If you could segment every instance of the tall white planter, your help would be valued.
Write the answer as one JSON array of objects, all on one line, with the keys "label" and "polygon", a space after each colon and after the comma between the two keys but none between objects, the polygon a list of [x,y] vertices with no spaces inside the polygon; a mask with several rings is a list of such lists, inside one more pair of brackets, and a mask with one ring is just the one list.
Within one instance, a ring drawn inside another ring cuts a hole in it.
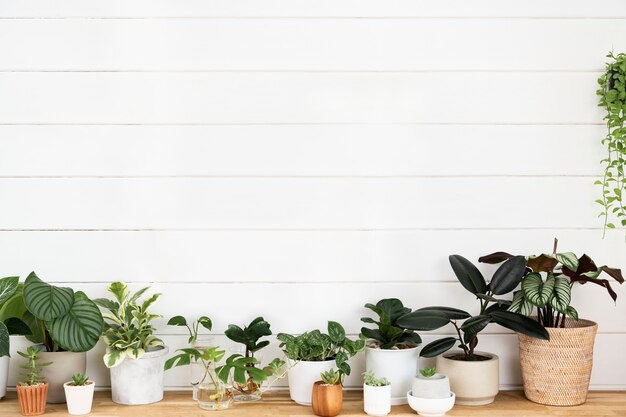
[{"label": "tall white planter", "polygon": [[391,385],[383,386],[372,386],[364,384],[363,388],[364,400],[364,410],[366,414],[375,417],[382,417],[387,415],[391,410]]},{"label": "tall white planter", "polygon": [[85,386],[77,386],[73,385],[72,380],[64,384],[65,393],[68,411],[69,415],[84,415],[91,412],[92,405],[95,385],[93,381],[89,381]]},{"label": "tall white planter", "polygon": [[416,347],[408,349],[387,350],[378,348],[366,347],[366,371],[371,371],[378,375],[383,375],[391,382],[391,404],[396,405],[407,404],[407,392],[411,390],[412,382],[417,373],[418,363],[419,358],[417,345]]},{"label": "tall white planter", "polygon": [[121,364],[110,369],[112,397],[113,402],[120,404],[131,405],[149,404],[163,400],[163,394],[164,363],[169,350],[166,346],[159,349],[146,353],[139,359],[124,359]]},{"label": "tall white planter", "polygon": [[288,376],[290,396],[292,400],[301,405],[311,405],[312,401],[312,394],[313,384],[321,379],[320,374],[327,371],[336,366],[333,359],[328,361],[299,361],[288,370]]},{"label": "tall white planter", "polygon": [[9,367],[10,360],[9,356],[0,356],[0,400],[6,396]]}]

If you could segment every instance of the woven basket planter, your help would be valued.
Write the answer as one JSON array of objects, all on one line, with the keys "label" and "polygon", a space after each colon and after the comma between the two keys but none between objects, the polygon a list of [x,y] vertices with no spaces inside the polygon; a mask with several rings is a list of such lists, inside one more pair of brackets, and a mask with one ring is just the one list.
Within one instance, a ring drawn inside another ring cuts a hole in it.
[{"label": "woven basket planter", "polygon": [[49,386],[47,381],[39,385],[29,386],[22,386],[18,384],[16,387],[21,413],[25,416],[32,416],[44,414],[46,407],[46,402]]},{"label": "woven basket planter", "polygon": [[546,328],[550,336],[550,341],[541,340],[518,333],[521,365],[525,396],[531,401],[542,404],[560,406],[570,406],[582,404],[586,401],[593,362],[593,351],[597,327],[595,322],[581,319],[577,321],[567,319],[564,328]]}]

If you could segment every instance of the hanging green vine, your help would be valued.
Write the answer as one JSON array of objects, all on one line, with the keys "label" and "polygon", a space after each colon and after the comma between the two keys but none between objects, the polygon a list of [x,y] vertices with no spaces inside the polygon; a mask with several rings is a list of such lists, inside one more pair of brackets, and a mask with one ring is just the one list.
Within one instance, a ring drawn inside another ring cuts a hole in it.
[{"label": "hanging green vine", "polygon": [[626,180],[624,176],[624,164],[626,160],[626,129],[624,125],[626,121],[626,54],[622,53],[615,55],[612,51],[607,57],[611,59],[606,65],[604,74],[598,79],[599,87],[596,94],[600,97],[599,106],[606,110],[606,116],[607,136],[601,141],[607,150],[607,157],[601,161],[604,167],[603,180],[594,182],[602,187],[602,198],[595,201],[603,207],[599,217],[604,219],[604,234],[607,228],[615,228],[613,221],[619,221],[622,226],[626,226],[626,212],[622,199],[622,192],[626,186]]}]

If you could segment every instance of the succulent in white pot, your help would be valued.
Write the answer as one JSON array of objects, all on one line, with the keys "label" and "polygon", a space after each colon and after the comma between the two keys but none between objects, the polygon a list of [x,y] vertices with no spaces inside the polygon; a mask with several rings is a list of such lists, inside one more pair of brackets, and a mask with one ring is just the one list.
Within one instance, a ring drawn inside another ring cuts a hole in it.
[{"label": "succulent in white pot", "polygon": [[75,373],[72,377],[72,381],[64,382],[64,388],[67,406],[69,415],[84,415],[90,413],[92,407],[95,385],[95,383],[82,373]]},{"label": "succulent in white pot", "polygon": [[161,294],[153,294],[140,302],[139,298],[147,291],[148,287],[142,289],[131,295],[126,284],[119,282],[115,282],[109,285],[108,290],[114,296],[114,300],[100,298],[95,300],[96,304],[109,311],[103,315],[105,322],[103,338],[107,346],[104,363],[110,369],[111,379],[112,400],[117,403],[130,405],[147,404],[157,402],[163,399],[164,365],[168,349],[162,340],[153,335],[155,328],[149,323],[154,319],[162,316],[149,313],[148,309],[159,298]]},{"label": "succulent in white pot", "polygon": [[372,371],[368,371],[363,374],[364,383],[363,387],[364,401],[364,410],[366,414],[375,417],[379,417],[386,416],[391,410],[391,385],[388,379],[384,377],[378,378]]}]

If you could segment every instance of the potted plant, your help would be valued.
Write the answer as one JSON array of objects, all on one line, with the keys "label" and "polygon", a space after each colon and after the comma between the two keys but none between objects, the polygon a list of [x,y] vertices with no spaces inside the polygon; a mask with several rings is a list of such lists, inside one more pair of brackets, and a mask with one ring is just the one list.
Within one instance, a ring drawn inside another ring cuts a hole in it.
[{"label": "potted plant", "polygon": [[47,403],[65,403],[63,383],[70,379],[73,371],[86,372],[86,352],[92,349],[100,338],[103,326],[102,316],[97,306],[85,293],[66,287],[58,287],[45,283],[32,271],[24,282],[6,302],[1,312],[2,319],[9,318],[18,319],[28,324],[28,339],[42,348],[39,356],[41,360],[52,364],[42,370],[43,378],[49,383]]},{"label": "potted plant", "polygon": [[318,330],[309,331],[297,336],[281,333],[276,336],[280,342],[280,346],[291,363],[288,371],[288,375],[290,396],[292,400],[302,405],[312,405],[312,386],[318,380],[321,373],[328,371],[335,367],[345,375],[350,375],[351,369],[347,361],[364,347],[364,340],[360,338],[354,341],[347,338],[343,327],[338,322],[328,321],[328,334],[323,333]]},{"label": "potted plant", "polygon": [[17,384],[16,389],[22,415],[27,416],[41,415],[45,412],[48,389],[48,384],[44,379],[41,372],[44,367],[50,365],[50,363],[41,363],[39,355],[41,352],[41,348],[29,346],[26,353],[18,352],[19,355],[27,359],[27,363],[21,366],[25,371],[20,382]]},{"label": "potted plant", "polygon": [[[534,321],[545,327],[550,336],[548,340],[538,340],[519,333],[520,357],[525,396],[532,401],[543,404],[564,406],[583,404],[586,400],[593,361],[593,350],[597,328],[597,323],[587,320],[579,319],[577,310],[571,304],[571,288],[576,283],[592,283],[604,287],[614,301],[618,298],[608,279],[599,278],[603,272],[621,284],[624,280],[620,269],[597,265],[586,253],[580,257],[568,252],[562,253],[557,252],[557,240],[555,239],[552,253],[525,257],[525,271],[521,285],[521,290],[515,292],[513,301],[507,310],[528,316],[532,316]],[[482,262],[493,263],[507,262],[513,256],[501,251],[481,258]]]},{"label": "potted plant", "polygon": [[31,333],[29,328],[21,319],[14,317],[12,300],[15,296],[19,288],[24,286],[19,284],[19,277],[7,277],[0,279],[0,399],[4,398],[6,394],[10,359],[10,335],[30,335]]},{"label": "potted plant", "polygon": [[430,417],[442,416],[454,407],[455,399],[455,394],[450,391],[450,385],[448,377],[438,373],[436,367],[427,368],[421,369],[419,374],[414,378],[411,391],[407,395],[410,406],[420,415]]},{"label": "potted plant", "polygon": [[320,374],[321,380],[314,382],[312,392],[312,408],[315,415],[322,417],[333,417],[338,415],[341,411],[343,402],[342,385],[343,376],[341,371],[337,371],[331,369]]},{"label": "potted plant", "polygon": [[369,303],[364,306],[377,314],[378,320],[368,317],[363,317],[360,321],[377,325],[374,329],[363,327],[360,333],[367,339],[366,348],[366,370],[380,375],[384,374],[391,383],[391,405],[407,404],[406,392],[410,389],[411,382],[417,371],[418,365],[418,346],[421,342],[420,336],[414,331],[401,326],[397,321],[402,317],[411,313],[411,309],[404,306],[399,299],[391,298],[381,300],[374,305]]},{"label": "potted plant", "polygon": [[[434,329],[451,324],[457,336],[438,339],[424,346],[420,353],[422,357],[437,357],[436,366],[441,373],[447,375],[450,381],[451,389],[456,394],[456,403],[460,405],[482,405],[492,403],[499,390],[499,358],[495,354],[477,351],[478,334],[491,322],[532,337],[547,340],[549,336],[546,330],[537,322],[523,315],[505,310],[512,301],[496,298],[510,292],[519,285],[526,268],[524,257],[511,257],[495,272],[490,282],[486,282],[482,274],[470,261],[459,255],[450,255],[449,260],[456,277],[463,287],[477,297],[480,304],[479,315],[472,316],[467,312],[455,308],[435,306],[422,308],[411,314],[400,318],[397,323],[407,328],[422,329],[426,327]],[[457,344],[461,349],[445,354],[449,350]],[[463,320],[462,325],[457,322]]]},{"label": "potted plant", "polygon": [[[247,402],[261,399],[262,395],[261,385],[263,381],[273,375],[280,375],[280,370],[285,362],[278,359],[274,359],[269,366],[264,368],[259,372],[260,359],[246,364],[244,375],[233,373],[233,387],[235,391],[235,401]],[[261,317],[256,317],[249,325],[242,328],[231,323],[226,330],[225,335],[231,340],[244,346],[244,354],[230,356],[235,360],[240,360],[239,358],[255,358],[254,354],[270,344],[268,340],[260,341],[261,338],[272,334],[270,324]]]},{"label": "potted plant", "polygon": [[365,414],[375,417],[382,417],[387,415],[391,410],[391,386],[389,381],[385,377],[377,378],[373,372],[363,372],[364,386],[363,384],[364,407]]},{"label": "potted plant", "polygon": [[103,337],[107,347],[103,360],[106,366],[110,369],[112,398],[115,403],[132,405],[153,403],[163,399],[163,367],[168,350],[162,340],[153,335],[155,328],[149,323],[160,315],[149,313],[149,309],[161,294],[154,294],[146,298],[141,303],[139,299],[150,287],[144,288],[131,295],[126,284],[119,282],[114,282],[108,286],[108,291],[114,296],[114,300],[100,298],[95,300],[96,304],[109,311],[104,316],[106,322]]},{"label": "potted plant", "polygon": [[72,376],[72,380],[65,383],[64,387],[66,398],[68,413],[72,415],[84,415],[91,412],[95,385],[93,381],[89,380],[87,376],[81,373],[76,373]]},{"label": "potted plant", "polygon": [[604,108],[606,112],[605,116],[607,131],[601,142],[606,148],[606,157],[600,161],[604,168],[603,179],[594,182],[602,188],[601,198],[596,200],[602,207],[599,217],[603,218],[604,234],[607,228],[615,228],[614,220],[619,221],[621,226],[626,226],[626,212],[622,197],[626,184],[626,179],[624,175],[624,161],[626,157],[626,149],[623,145],[624,137],[624,129],[626,121],[623,110],[626,106],[626,84],[624,80],[626,76],[626,54],[620,53],[616,55],[612,52],[606,56],[612,60],[606,64],[605,70],[598,80],[599,87],[596,93],[599,97],[599,106]]}]

